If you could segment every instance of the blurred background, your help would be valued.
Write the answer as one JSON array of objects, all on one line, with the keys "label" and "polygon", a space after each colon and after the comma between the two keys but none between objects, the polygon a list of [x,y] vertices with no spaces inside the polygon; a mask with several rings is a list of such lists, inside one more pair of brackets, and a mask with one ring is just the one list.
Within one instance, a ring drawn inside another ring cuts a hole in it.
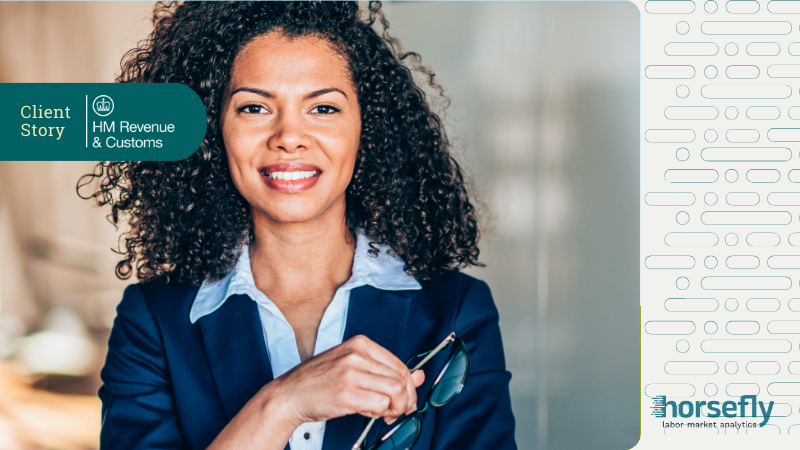
[{"label": "blurred background", "polygon": [[[487,267],[468,271],[490,284],[500,313],[520,449],[629,449],[639,438],[639,13],[631,2],[586,2],[396,2],[384,4],[393,32],[434,71],[453,103],[443,114],[460,161],[469,174],[486,223],[481,256]],[[114,278],[118,232],[106,219],[107,212],[76,196],[76,180],[93,169],[92,162],[0,162],[0,450],[80,450],[97,448],[100,425],[99,376],[116,307],[128,282]],[[0,82],[112,82],[122,55],[149,32],[152,2],[0,2]]]}]

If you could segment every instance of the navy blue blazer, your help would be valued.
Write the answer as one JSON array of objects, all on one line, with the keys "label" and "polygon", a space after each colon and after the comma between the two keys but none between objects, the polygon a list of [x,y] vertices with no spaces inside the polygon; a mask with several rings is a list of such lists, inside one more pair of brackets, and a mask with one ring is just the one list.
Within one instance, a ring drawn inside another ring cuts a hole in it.
[{"label": "navy blue blazer", "polygon": [[[134,284],[128,287],[118,308],[110,338],[106,362],[101,374],[104,383],[99,393],[102,403],[101,450],[188,449],[204,450],[251,397],[273,378],[256,302],[243,295],[232,296],[216,311],[191,324],[188,315],[199,286],[165,284],[151,285]],[[516,450],[509,392],[510,373],[506,371],[497,312],[487,284],[464,274],[454,273],[423,284],[422,290],[382,291],[367,285],[351,290],[344,339],[363,334],[390,351],[403,361],[420,352],[429,350],[453,331],[464,340],[470,353],[470,374],[460,395],[442,408],[424,413],[422,432],[414,450],[475,449]],[[322,450],[350,450],[368,420],[357,414],[327,421]],[[418,390],[420,406],[429,387],[448,356],[445,350],[425,364],[426,381]],[[378,421],[368,437],[369,445],[389,430],[384,421]]]}]

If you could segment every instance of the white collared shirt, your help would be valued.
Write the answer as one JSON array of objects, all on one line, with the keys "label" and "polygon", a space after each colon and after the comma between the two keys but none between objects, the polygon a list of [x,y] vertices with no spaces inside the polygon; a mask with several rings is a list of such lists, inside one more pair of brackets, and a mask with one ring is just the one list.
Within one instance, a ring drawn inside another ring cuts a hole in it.
[{"label": "white collared shirt", "polygon": [[[277,378],[301,362],[293,329],[276,305],[262,292],[256,288],[249,259],[249,248],[245,245],[235,267],[221,280],[211,283],[203,283],[199,290],[190,310],[190,319],[193,324],[200,318],[217,310],[230,296],[240,294],[247,295],[257,303],[273,375]],[[404,263],[401,259],[388,253],[389,246],[379,245],[380,254],[376,257],[371,257],[368,252],[370,239],[359,229],[350,279],[336,291],[323,316],[318,330],[314,353],[316,355],[342,343],[345,329],[350,291],[359,286],[369,285],[382,290],[412,290],[421,288],[420,284],[403,270]],[[325,421],[305,423],[297,428],[288,442],[292,450],[321,450],[325,428]]]}]

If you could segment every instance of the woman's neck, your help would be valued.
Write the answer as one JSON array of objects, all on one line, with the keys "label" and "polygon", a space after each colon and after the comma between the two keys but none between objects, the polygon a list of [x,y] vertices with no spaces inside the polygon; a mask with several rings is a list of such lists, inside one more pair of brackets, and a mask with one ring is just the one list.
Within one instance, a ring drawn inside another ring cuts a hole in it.
[{"label": "woman's neck", "polygon": [[355,239],[348,226],[345,216],[344,202],[340,205],[333,205],[321,215],[311,220],[300,223],[279,223],[263,215],[253,214],[255,238],[250,247],[250,260],[256,286],[267,294],[271,299],[275,296],[287,301],[294,299],[302,301],[315,291],[334,291],[350,278],[355,247]]}]

